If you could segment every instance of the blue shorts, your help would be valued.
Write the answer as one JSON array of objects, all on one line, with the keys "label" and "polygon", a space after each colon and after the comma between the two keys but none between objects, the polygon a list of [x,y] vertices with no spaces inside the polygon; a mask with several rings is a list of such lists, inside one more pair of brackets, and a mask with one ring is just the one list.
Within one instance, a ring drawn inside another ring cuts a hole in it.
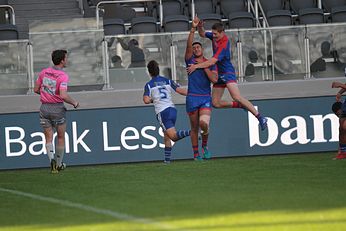
[{"label": "blue shorts", "polygon": [[218,79],[216,83],[214,83],[213,87],[226,87],[227,82],[228,83],[232,83],[232,82],[236,83],[237,81],[236,75],[234,74],[219,74],[218,77]]},{"label": "blue shorts", "polygon": [[197,110],[206,109],[211,110],[212,106],[212,100],[211,96],[194,96],[188,95],[186,98],[186,109],[187,113],[191,113],[197,111]]},{"label": "blue shorts", "polygon": [[177,112],[176,108],[172,107],[169,107],[167,108],[161,112],[157,114],[157,120],[159,121],[160,125],[164,131],[165,131],[170,128],[175,127],[176,120],[177,116]]}]

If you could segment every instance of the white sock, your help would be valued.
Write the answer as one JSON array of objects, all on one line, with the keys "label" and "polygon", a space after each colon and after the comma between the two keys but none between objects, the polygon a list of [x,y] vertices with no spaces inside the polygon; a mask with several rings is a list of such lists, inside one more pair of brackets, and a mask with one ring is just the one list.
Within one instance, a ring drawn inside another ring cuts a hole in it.
[{"label": "white sock", "polygon": [[61,147],[58,146],[56,149],[57,167],[58,165],[58,167],[61,166],[64,154],[64,148],[63,146]]},{"label": "white sock", "polygon": [[53,158],[54,160],[54,155],[53,144],[51,143],[47,143],[46,146],[47,155],[49,159],[50,163]]}]

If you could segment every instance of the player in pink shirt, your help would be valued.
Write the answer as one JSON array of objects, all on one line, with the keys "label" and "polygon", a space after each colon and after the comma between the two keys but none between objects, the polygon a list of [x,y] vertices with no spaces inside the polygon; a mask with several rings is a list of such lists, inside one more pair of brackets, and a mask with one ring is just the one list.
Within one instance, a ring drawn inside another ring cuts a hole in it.
[{"label": "player in pink shirt", "polygon": [[[41,106],[40,109],[40,123],[44,131],[46,142],[46,150],[50,161],[51,171],[53,173],[57,173],[65,168],[67,166],[61,161],[63,160],[65,144],[66,118],[66,109],[63,102],[70,104],[75,108],[79,107],[79,102],[70,97],[67,91],[67,86],[69,79],[68,75],[63,70],[67,63],[67,50],[56,50],[52,52],[52,59],[54,66],[42,70],[39,75],[34,88],[34,92],[40,95]],[[58,140],[55,149],[55,154],[54,156],[53,143],[54,128],[57,132],[57,136]]]}]

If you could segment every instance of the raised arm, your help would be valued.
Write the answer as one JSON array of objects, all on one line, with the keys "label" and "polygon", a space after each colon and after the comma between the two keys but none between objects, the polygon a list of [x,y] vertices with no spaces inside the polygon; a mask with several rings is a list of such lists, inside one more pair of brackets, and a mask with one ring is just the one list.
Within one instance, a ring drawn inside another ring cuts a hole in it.
[{"label": "raised arm", "polygon": [[187,60],[191,58],[193,54],[193,50],[192,45],[194,38],[194,34],[196,30],[196,28],[199,22],[199,20],[196,16],[192,22],[192,25],[187,41],[186,49],[185,54],[185,60]]},{"label": "raised arm", "polygon": [[[199,21],[198,25],[197,26],[198,32],[200,37],[201,37],[205,38],[205,34],[204,23],[203,21],[198,19]],[[197,15],[196,18],[198,18]]]}]

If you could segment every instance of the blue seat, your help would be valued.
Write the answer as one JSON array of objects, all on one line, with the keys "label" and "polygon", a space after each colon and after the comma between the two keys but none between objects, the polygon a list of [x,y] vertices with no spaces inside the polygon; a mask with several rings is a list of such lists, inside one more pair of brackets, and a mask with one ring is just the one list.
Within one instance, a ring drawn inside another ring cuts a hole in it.
[{"label": "blue seat", "polygon": [[136,17],[131,20],[131,27],[129,31],[129,32],[133,34],[142,33],[154,33],[158,32],[157,22],[155,18],[153,17],[148,16],[145,16],[141,17]]},{"label": "blue seat", "polygon": [[292,17],[291,13],[287,10],[271,10],[266,13],[266,16],[269,26],[287,26],[292,25]]},{"label": "blue seat", "polygon": [[232,12],[234,13],[230,13],[228,19],[229,28],[250,28],[255,26],[255,20],[253,16],[250,12]]},{"label": "blue seat", "polygon": [[0,40],[14,40],[18,39],[19,36],[17,27],[15,25],[9,24],[0,24]]},{"label": "blue seat", "polygon": [[339,7],[333,7],[331,10],[331,21],[334,22],[346,22],[346,6],[341,6]]},{"label": "blue seat", "polygon": [[304,9],[300,9],[298,15],[300,24],[316,24],[323,23],[325,22],[323,10],[318,8],[306,8]]},{"label": "blue seat", "polygon": [[169,15],[164,18],[163,27],[164,31],[167,32],[188,31],[189,29],[189,20],[187,16],[183,15]]},{"label": "blue seat", "polygon": [[122,19],[114,18],[112,19],[105,19],[103,22],[104,34],[107,35],[114,35],[125,34],[126,32],[124,22]]}]

